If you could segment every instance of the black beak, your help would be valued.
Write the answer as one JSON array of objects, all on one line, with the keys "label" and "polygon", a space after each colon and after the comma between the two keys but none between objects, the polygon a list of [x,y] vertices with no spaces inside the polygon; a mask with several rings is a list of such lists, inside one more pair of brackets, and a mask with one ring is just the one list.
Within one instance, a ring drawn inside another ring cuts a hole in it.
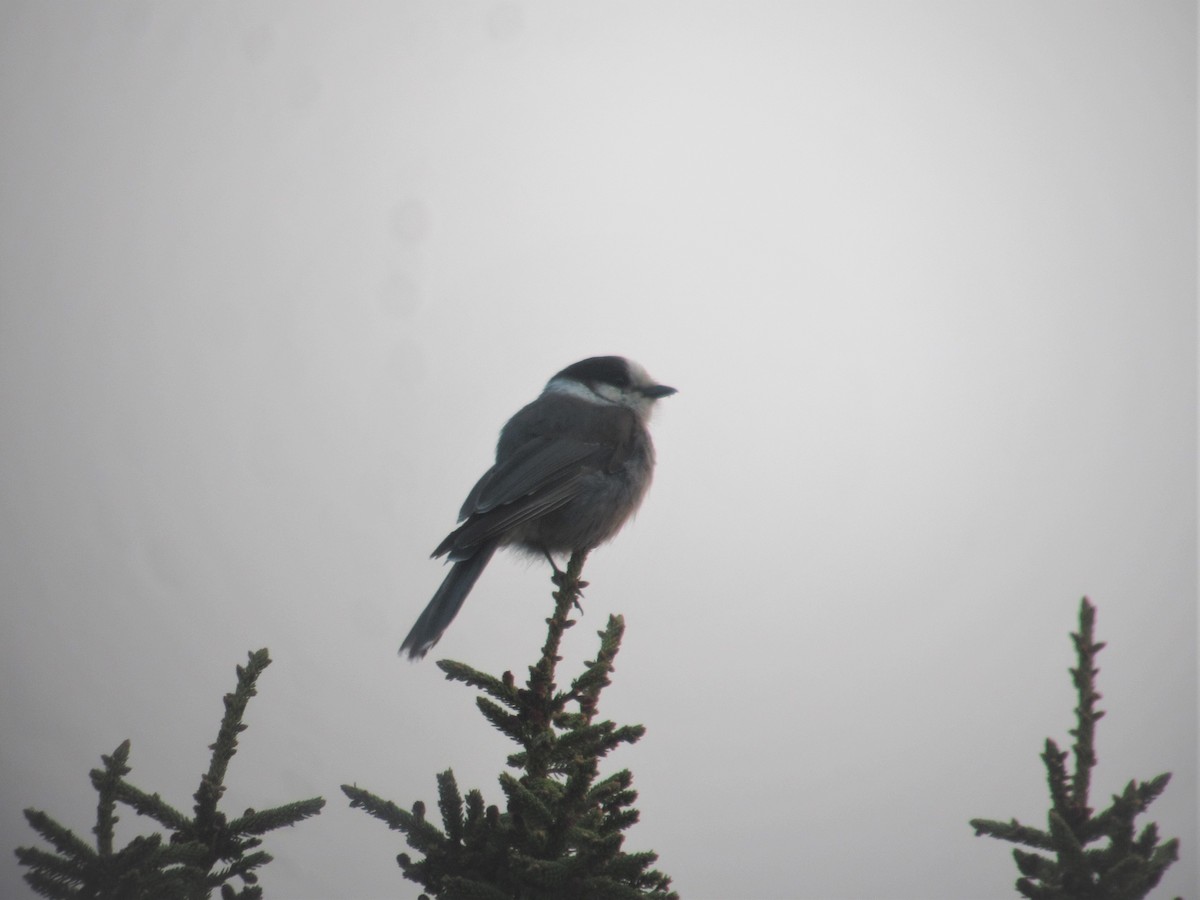
[{"label": "black beak", "polygon": [[642,394],[653,399],[659,399],[677,393],[677,389],[664,385],[652,385],[640,389]]}]

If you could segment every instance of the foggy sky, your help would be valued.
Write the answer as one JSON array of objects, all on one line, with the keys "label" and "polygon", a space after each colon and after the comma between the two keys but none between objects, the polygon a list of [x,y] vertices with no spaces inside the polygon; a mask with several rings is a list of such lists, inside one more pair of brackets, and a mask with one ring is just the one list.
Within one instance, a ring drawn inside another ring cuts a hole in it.
[{"label": "foggy sky", "polygon": [[[592,654],[609,612],[624,613],[628,631],[600,715],[649,730],[607,762],[633,771],[642,816],[625,849],[654,849],[683,897],[1006,899],[1018,874],[1006,844],[972,836],[973,816],[1045,824],[1044,738],[1069,745],[1074,697],[1067,672],[1081,595],[1097,603],[1101,704],[1092,805],[1101,807],[1132,778],[1175,775],[1146,817],[1183,848],[1155,897],[1197,896],[1196,4],[1191,2],[307,3],[6,3],[0,9],[0,847],[0,896],[27,896],[11,848],[41,844],[20,813],[34,805],[91,838],[96,801],[86,773],[129,737],[134,783],[188,810],[238,664],[262,645],[272,652],[227,782],[229,811],[324,795],[324,814],[265,841],[264,889],[273,898],[416,897],[394,862],[403,838],[348,805],[337,786],[353,782],[403,805],[436,799],[435,774],[447,768],[495,804],[508,744],[479,717],[470,692],[441,678],[434,657],[520,675],[537,657],[551,589],[545,565],[498,555],[431,658],[412,666],[395,651],[445,572],[428,558],[491,457],[498,427],[564,365],[594,354],[627,354],[681,393],[658,404],[656,481],[636,521],[588,561],[584,620],[566,639],[563,679]],[[121,843],[150,824],[122,810]]]}]

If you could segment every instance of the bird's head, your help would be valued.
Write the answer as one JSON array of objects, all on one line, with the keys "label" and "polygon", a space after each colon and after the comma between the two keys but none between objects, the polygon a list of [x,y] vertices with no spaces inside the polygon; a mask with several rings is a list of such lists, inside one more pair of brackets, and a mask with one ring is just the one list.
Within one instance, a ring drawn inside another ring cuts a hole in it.
[{"label": "bird's head", "polygon": [[563,393],[595,403],[625,406],[644,419],[648,417],[652,407],[657,400],[675,393],[675,388],[660,384],[650,377],[643,367],[631,360],[618,356],[598,356],[576,362],[557,373],[546,385],[546,392]]}]

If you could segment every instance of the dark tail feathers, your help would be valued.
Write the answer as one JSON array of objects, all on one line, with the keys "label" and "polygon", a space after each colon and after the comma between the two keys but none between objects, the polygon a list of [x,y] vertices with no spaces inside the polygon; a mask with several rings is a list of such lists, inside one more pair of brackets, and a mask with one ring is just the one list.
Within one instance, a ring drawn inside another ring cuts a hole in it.
[{"label": "dark tail feathers", "polygon": [[493,543],[483,545],[469,558],[454,562],[451,569],[401,645],[400,654],[407,653],[411,660],[422,659],[439,639],[458,613],[464,601],[494,553],[497,545]]}]

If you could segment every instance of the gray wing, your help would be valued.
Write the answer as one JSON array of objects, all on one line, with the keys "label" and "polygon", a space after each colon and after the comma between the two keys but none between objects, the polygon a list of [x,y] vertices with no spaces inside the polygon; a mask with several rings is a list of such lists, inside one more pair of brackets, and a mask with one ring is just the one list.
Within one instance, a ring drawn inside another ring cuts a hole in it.
[{"label": "gray wing", "polygon": [[613,447],[602,444],[563,437],[541,436],[528,441],[490,469],[473,488],[460,513],[461,526],[449,535],[432,554],[436,557],[449,553],[451,559],[463,558],[479,546],[502,537],[513,527],[545,515],[567,504],[579,492],[584,476],[606,466],[613,456]]},{"label": "gray wing", "polygon": [[605,448],[595,443],[559,437],[542,436],[530,440],[502,462],[497,462],[480,480],[473,489],[462,507],[459,517],[461,521],[474,514],[486,513],[497,507],[514,502],[551,484],[580,465],[603,453]]}]

